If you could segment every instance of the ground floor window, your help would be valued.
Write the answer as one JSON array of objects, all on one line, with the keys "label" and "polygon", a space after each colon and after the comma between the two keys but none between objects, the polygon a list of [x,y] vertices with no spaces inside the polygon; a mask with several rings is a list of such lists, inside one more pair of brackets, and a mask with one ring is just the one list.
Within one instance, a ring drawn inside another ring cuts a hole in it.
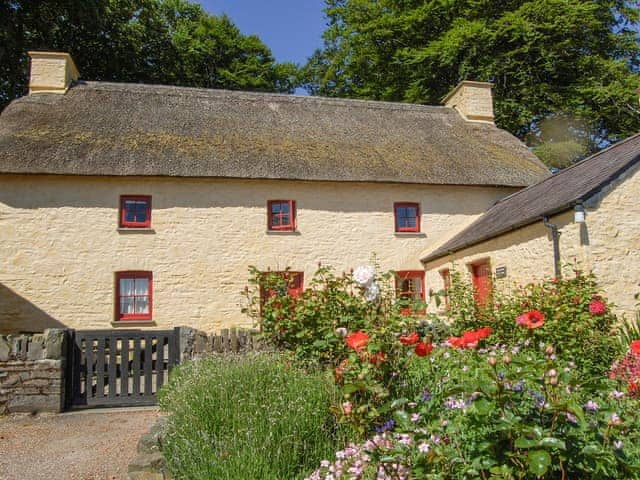
[{"label": "ground floor window", "polygon": [[[405,304],[425,303],[425,279],[424,271],[420,270],[413,270],[409,271],[396,271],[396,295],[399,299],[404,300]],[[412,310],[412,305],[408,305],[401,310],[403,314],[410,314]]]},{"label": "ground floor window", "polygon": [[152,320],[152,273],[143,271],[129,271],[116,273],[116,319],[119,321],[148,321]]}]

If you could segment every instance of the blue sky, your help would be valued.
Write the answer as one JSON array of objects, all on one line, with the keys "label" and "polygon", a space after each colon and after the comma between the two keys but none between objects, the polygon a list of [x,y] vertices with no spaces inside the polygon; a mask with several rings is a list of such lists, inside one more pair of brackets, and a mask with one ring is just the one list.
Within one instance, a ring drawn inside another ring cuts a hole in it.
[{"label": "blue sky", "polygon": [[301,64],[305,63],[314,50],[322,46],[321,36],[325,28],[325,23],[323,11],[325,4],[323,0],[200,0],[201,5],[210,13],[216,15],[226,13],[244,34],[256,34],[272,51],[277,61],[281,62],[290,61]]}]

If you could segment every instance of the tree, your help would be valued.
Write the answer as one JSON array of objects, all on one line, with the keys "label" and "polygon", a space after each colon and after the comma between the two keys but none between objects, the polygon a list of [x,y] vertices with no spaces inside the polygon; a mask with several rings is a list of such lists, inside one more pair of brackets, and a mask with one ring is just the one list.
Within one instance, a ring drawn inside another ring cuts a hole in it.
[{"label": "tree", "polygon": [[[578,1],[574,0],[429,0],[326,0],[328,27],[324,34],[324,48],[315,52],[303,70],[307,88],[312,94],[436,104],[460,81],[466,79],[490,81],[494,83],[496,123],[534,146],[554,141],[565,143],[562,151],[573,159],[640,130],[640,110],[635,90],[639,85],[638,71],[640,55],[637,27],[640,18],[637,1],[613,0]],[[556,126],[562,118],[568,125],[559,137],[557,128],[544,129],[550,118]],[[551,164],[559,159],[552,155],[548,159]]]},{"label": "tree", "polygon": [[28,64],[27,50],[47,50],[68,51],[74,59],[83,77],[92,80],[156,83],[186,86],[288,92],[293,90],[297,68],[292,64],[277,64],[270,51],[257,36],[244,36],[227,16],[216,17],[205,12],[200,5],[181,0],[0,0],[0,108],[26,91]]}]

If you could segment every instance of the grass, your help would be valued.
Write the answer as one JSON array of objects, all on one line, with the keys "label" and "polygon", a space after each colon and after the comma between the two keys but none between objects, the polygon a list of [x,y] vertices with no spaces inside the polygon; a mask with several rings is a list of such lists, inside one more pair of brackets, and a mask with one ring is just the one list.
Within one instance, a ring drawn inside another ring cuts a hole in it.
[{"label": "grass", "polygon": [[332,458],[336,449],[344,440],[337,429],[329,408],[339,395],[333,382],[326,372],[305,372],[291,365],[278,355],[257,354],[240,357],[212,357],[189,363],[175,370],[170,382],[160,394],[160,406],[169,412],[168,429],[163,451],[169,467],[176,479],[236,480],[255,479],[266,480],[299,479],[311,473],[323,458]]}]

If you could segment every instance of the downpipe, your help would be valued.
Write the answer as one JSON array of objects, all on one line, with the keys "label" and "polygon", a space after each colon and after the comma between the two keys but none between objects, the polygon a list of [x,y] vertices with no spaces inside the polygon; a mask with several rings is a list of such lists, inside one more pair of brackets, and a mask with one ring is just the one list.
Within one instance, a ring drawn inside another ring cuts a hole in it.
[{"label": "downpipe", "polygon": [[559,242],[560,233],[557,226],[557,225],[550,223],[548,217],[544,215],[543,220],[544,226],[550,229],[552,237],[553,246],[554,264],[555,278],[560,279],[561,277],[560,249]]}]

